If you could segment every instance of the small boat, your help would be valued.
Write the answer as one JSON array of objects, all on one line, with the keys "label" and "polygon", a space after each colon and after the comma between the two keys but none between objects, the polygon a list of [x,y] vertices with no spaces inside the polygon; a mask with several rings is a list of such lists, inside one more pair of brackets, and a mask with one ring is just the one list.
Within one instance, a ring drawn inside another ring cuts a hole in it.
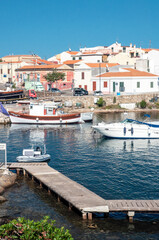
[{"label": "small boat", "polygon": [[125,119],[124,121],[116,123],[112,123],[108,124],[104,122],[98,123],[97,125],[91,126],[98,132],[106,137],[110,138],[125,139],[158,139],[159,137],[159,122],[143,122],[131,119]]},{"label": "small boat", "polygon": [[35,149],[23,149],[23,155],[21,156],[19,156],[15,159],[19,162],[28,162],[26,163],[35,162],[45,162],[49,161],[51,157],[50,156],[49,154],[46,154],[45,151],[43,155],[42,153],[42,149],[41,151],[40,147],[38,147],[34,150]]},{"label": "small boat", "polygon": [[81,113],[81,119],[85,122],[91,122],[93,119],[93,112],[83,112],[85,113]]},{"label": "small boat", "polygon": [[80,123],[83,121],[81,117],[80,113],[64,113],[63,111],[59,110],[58,106],[53,103],[41,102],[43,103],[38,102],[40,103],[30,103],[29,108],[29,112],[27,113],[10,111],[8,112],[11,120],[11,123],[20,124],[67,124]]},{"label": "small boat", "polygon": [[14,91],[0,91],[0,99],[13,99],[22,98],[24,94],[23,90],[16,90]]}]

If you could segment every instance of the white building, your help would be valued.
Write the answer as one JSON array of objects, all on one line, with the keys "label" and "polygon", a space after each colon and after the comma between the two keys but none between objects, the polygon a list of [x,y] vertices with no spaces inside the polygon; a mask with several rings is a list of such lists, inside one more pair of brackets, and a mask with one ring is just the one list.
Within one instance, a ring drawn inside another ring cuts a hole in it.
[{"label": "white building", "polygon": [[[16,74],[15,70],[23,66],[28,65],[28,63],[20,61],[15,61],[13,62],[0,62],[0,83],[5,84],[7,82],[11,82],[16,83]],[[23,79],[22,78],[21,74],[19,77],[19,80]]]},{"label": "white building", "polygon": [[158,50],[152,49],[154,50],[147,51],[147,53],[143,54],[141,58],[136,61],[136,69],[150,72],[151,73],[159,75],[159,50]]},{"label": "white building", "polygon": [[[66,61],[71,60],[75,60],[75,59],[72,58],[78,54],[78,51],[73,51],[69,50],[71,51],[66,51],[56,55],[48,59],[48,61],[56,62],[60,64],[61,64]],[[78,56],[76,60],[78,60],[80,60]]]},{"label": "white building", "polygon": [[117,65],[119,64],[111,63],[113,64],[107,63],[101,63],[103,62],[95,63],[89,63],[79,62],[75,64],[74,65],[74,87],[81,87],[89,91],[90,93],[92,90],[92,84],[91,80],[93,76],[96,76],[100,74],[104,73],[110,69],[112,67]]},{"label": "white building", "polygon": [[94,77],[92,77],[91,81],[92,91],[99,90],[107,94],[113,93],[116,94],[129,94],[155,92],[159,90],[158,82],[159,84],[158,76],[147,72],[140,71],[130,68],[125,68],[121,69],[121,67],[118,72],[107,72],[98,76]]}]

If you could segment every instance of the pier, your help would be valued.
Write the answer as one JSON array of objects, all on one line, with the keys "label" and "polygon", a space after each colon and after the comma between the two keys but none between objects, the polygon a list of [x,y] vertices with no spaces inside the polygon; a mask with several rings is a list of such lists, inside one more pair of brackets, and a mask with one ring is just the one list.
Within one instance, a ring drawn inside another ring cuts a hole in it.
[{"label": "pier", "polygon": [[11,170],[16,170],[17,174],[23,173],[24,176],[28,176],[39,183],[40,187],[45,187],[49,194],[54,194],[57,198],[57,200],[65,202],[68,206],[70,210],[74,210],[73,209],[77,211],[81,214],[83,219],[87,219],[91,220],[94,213],[102,213],[105,217],[111,212],[122,212],[126,213],[131,223],[136,212],[153,213],[159,213],[159,200],[106,200],[74,181],[70,179],[56,170],[52,168],[46,163],[10,163],[7,167]]}]

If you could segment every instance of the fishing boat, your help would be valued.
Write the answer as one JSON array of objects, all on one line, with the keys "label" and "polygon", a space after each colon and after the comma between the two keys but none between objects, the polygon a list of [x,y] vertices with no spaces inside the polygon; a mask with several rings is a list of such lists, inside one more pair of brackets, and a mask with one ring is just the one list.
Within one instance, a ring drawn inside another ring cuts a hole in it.
[{"label": "fishing boat", "polygon": [[108,124],[104,122],[98,123],[98,124],[93,126],[94,130],[98,131],[98,132],[104,136],[109,138],[128,139],[158,139],[159,137],[159,122],[144,122],[131,119],[125,119],[124,121],[116,123],[112,123]]},{"label": "fishing boat", "polygon": [[13,99],[22,98],[24,94],[23,90],[17,90],[13,91],[0,91],[0,99],[3,99],[1,100],[6,99]]},{"label": "fishing boat", "polygon": [[43,155],[42,151],[40,147],[38,147],[34,150],[35,149],[23,149],[23,155],[21,156],[19,156],[15,159],[19,162],[45,162],[49,161],[51,157],[50,156],[48,153],[47,155],[45,151]]},{"label": "fishing boat", "polygon": [[29,111],[28,113],[22,112],[18,112],[10,111],[8,112],[11,122],[15,124],[66,124],[81,123],[82,121],[82,119],[80,113],[65,113],[58,108],[58,106],[53,103],[49,102],[40,102],[38,103],[30,103],[29,107]]}]

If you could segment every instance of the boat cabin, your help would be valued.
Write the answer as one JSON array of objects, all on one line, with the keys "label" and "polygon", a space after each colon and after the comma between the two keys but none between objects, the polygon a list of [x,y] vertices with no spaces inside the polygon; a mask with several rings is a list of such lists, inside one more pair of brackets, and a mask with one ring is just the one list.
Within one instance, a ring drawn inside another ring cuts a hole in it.
[{"label": "boat cabin", "polygon": [[41,155],[41,151],[40,150],[36,151],[33,150],[35,149],[23,149],[23,156],[34,157],[32,156],[37,156]]},{"label": "boat cabin", "polygon": [[39,116],[50,116],[57,115],[56,112],[56,110],[58,107],[52,103],[30,103],[29,109],[30,111],[30,115]]}]

